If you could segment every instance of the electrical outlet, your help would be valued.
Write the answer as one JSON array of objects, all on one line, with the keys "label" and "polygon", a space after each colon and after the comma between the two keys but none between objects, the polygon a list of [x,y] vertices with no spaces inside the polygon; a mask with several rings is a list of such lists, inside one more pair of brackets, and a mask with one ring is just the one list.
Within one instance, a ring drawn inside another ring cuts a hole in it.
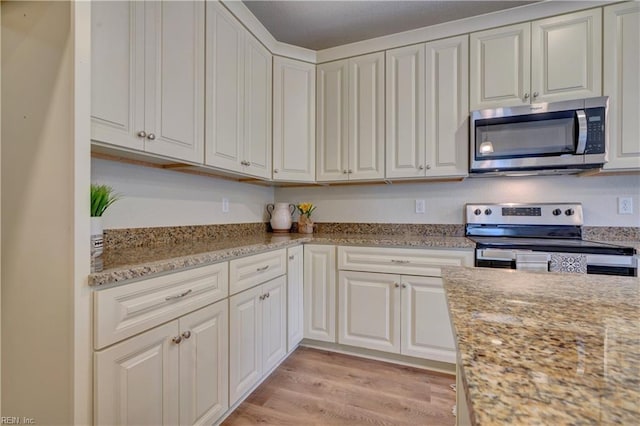
[{"label": "electrical outlet", "polygon": [[228,213],[229,211],[229,202],[228,198],[223,198],[222,201],[222,212],[224,213]]},{"label": "electrical outlet", "polygon": [[628,215],[633,214],[633,201],[632,197],[618,197],[618,214],[623,215]]},{"label": "electrical outlet", "polygon": [[426,206],[425,201],[424,199],[416,199],[415,202],[415,213],[420,214],[424,214],[426,210]]}]

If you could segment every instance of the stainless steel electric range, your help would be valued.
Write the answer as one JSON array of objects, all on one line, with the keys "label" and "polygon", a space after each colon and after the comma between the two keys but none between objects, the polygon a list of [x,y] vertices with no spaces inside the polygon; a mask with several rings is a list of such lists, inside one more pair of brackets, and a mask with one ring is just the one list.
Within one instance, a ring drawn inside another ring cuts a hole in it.
[{"label": "stainless steel electric range", "polygon": [[476,242],[475,266],[540,271],[563,272],[629,276],[638,276],[638,261],[635,248],[586,240],[582,239],[583,211],[581,203],[543,203],[541,204],[467,204],[465,212],[466,216],[466,236]]}]

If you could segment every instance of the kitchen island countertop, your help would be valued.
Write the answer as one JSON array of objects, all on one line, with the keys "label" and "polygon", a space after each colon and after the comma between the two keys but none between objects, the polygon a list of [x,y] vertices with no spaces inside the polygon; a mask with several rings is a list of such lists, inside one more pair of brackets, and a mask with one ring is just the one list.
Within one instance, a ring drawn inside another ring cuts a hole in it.
[{"label": "kitchen island countertop", "polygon": [[447,267],[442,270],[450,315],[455,331],[461,377],[472,423],[479,425],[494,424],[524,425],[601,424],[635,424],[640,418],[640,279],[633,277],[616,277],[597,275],[538,273],[479,268]]},{"label": "kitchen island countertop", "polygon": [[253,235],[240,238],[213,240],[198,240],[178,244],[136,247],[122,250],[105,250],[103,271],[89,275],[89,286],[102,286],[150,277],[154,275],[213,263],[276,249],[290,247],[304,243],[366,246],[453,249],[474,249],[475,243],[464,237],[351,234],[297,234],[293,233],[279,234],[266,233],[261,235]]}]

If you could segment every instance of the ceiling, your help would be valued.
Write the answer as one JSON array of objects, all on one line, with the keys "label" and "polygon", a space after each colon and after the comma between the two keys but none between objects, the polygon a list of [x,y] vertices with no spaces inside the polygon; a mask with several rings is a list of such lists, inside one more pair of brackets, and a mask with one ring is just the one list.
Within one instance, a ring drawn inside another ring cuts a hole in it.
[{"label": "ceiling", "polygon": [[242,1],[278,41],[315,50],[319,50],[395,33],[524,5],[536,2],[534,1],[489,1],[479,0],[465,1],[449,0],[445,1],[425,0],[408,1],[404,0],[386,1],[369,0],[337,1],[298,0],[280,1],[256,1],[244,0]]}]

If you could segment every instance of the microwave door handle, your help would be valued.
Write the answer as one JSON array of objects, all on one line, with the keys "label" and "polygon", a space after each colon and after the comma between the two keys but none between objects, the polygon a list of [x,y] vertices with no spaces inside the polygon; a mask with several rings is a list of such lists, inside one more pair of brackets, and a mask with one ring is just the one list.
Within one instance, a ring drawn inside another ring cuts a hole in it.
[{"label": "microwave door handle", "polygon": [[577,110],[576,115],[578,122],[578,141],[576,150],[576,154],[580,155],[585,153],[586,144],[587,140],[587,118],[584,110]]}]

